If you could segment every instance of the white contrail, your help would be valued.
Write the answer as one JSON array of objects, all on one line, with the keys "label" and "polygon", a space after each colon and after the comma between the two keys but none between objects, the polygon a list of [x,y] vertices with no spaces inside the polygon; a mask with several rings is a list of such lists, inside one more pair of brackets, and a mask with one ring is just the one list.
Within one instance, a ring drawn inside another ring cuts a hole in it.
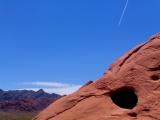
[{"label": "white contrail", "polygon": [[122,13],[119,21],[118,26],[120,26],[124,16],[126,10],[128,5],[129,0],[127,0]]}]

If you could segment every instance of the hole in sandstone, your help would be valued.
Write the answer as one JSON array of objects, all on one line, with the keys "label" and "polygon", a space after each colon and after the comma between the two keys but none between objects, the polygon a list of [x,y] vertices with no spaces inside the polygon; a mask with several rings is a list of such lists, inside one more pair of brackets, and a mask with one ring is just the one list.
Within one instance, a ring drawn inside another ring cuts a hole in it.
[{"label": "hole in sandstone", "polygon": [[133,112],[132,113],[128,113],[129,116],[133,117],[137,117],[137,113]]},{"label": "hole in sandstone", "polygon": [[111,93],[111,98],[114,103],[118,106],[122,108],[129,109],[133,109],[136,105],[138,101],[138,100],[137,96],[132,88],[124,87],[126,88],[121,88],[116,90]]},{"label": "hole in sandstone", "polygon": [[152,75],[151,78],[152,80],[156,80],[155,81],[160,79],[159,75]]},{"label": "hole in sandstone", "polygon": [[141,111],[149,112],[151,110],[146,108]]}]

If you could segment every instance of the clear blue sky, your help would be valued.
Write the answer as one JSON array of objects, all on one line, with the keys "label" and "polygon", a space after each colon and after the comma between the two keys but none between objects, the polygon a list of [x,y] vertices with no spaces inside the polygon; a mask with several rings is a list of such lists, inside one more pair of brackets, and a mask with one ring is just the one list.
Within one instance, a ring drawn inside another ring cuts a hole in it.
[{"label": "clear blue sky", "polygon": [[[160,7],[160,0],[130,0],[124,17],[120,26],[118,26],[118,22],[125,4],[126,0],[44,0],[1,0],[0,3],[0,84],[0,88],[7,90],[9,89],[42,88],[40,87],[48,88],[47,85],[41,85],[39,86],[32,83],[35,82],[54,82],[78,85],[84,84],[88,80],[95,80],[99,78],[111,63],[125,52],[136,45],[144,41],[153,34],[159,32],[160,24],[160,13],[159,15]],[[50,85],[53,87],[58,86]]]}]

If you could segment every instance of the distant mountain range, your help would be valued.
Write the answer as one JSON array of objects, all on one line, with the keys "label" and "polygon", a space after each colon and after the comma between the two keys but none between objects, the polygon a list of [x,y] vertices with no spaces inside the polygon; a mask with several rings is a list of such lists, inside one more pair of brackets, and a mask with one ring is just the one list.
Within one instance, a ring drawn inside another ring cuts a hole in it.
[{"label": "distant mountain range", "polygon": [[37,92],[30,90],[16,90],[4,91],[0,89],[0,111],[8,111],[31,112],[35,112],[40,111],[56,100],[62,96],[59,95],[54,93],[50,94],[43,91],[43,89],[38,90]]}]

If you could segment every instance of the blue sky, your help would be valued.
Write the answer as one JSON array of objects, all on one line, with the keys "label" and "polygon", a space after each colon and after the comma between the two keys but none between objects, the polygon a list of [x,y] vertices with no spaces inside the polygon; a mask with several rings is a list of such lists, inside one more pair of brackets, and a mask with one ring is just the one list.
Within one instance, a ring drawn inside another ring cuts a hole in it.
[{"label": "blue sky", "polygon": [[62,94],[70,93],[89,80],[97,80],[114,60],[136,45],[143,42],[155,33],[159,32],[160,24],[159,25],[160,17],[159,13],[160,7],[159,8],[160,0],[130,0],[121,24],[119,27],[118,23],[124,7],[126,0],[46,0],[48,1],[40,0],[1,0],[0,3],[0,84],[0,88],[5,90],[14,89],[32,89],[36,90],[42,88],[49,92],[54,92]]}]

